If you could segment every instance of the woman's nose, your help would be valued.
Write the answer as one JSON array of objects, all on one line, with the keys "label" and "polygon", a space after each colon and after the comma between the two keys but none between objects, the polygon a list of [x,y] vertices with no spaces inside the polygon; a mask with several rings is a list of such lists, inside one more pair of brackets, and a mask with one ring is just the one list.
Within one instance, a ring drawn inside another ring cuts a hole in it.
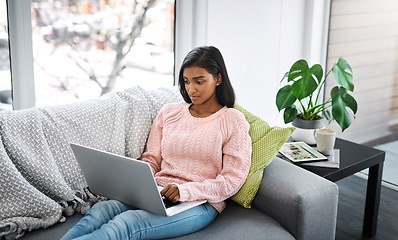
[{"label": "woman's nose", "polygon": [[188,92],[189,93],[195,93],[196,92],[196,88],[192,85],[188,86],[188,90],[187,88]]}]

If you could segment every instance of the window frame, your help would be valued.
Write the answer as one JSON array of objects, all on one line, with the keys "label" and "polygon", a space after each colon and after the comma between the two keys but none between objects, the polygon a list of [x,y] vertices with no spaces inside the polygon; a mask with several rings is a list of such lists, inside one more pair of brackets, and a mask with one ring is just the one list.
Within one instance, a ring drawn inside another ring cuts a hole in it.
[{"label": "window frame", "polygon": [[11,81],[12,95],[13,109],[16,110],[28,108],[35,106],[35,87],[34,82],[33,59],[32,38],[31,15],[31,1],[19,0],[13,0],[11,1],[7,0],[8,30],[9,28],[10,62]]}]

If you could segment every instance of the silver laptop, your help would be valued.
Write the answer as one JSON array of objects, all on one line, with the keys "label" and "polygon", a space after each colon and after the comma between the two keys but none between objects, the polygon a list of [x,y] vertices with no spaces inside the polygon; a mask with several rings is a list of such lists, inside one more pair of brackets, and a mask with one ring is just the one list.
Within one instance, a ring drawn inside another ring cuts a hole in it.
[{"label": "silver laptop", "polygon": [[205,200],[192,202],[182,202],[172,206],[166,206],[160,194],[161,187],[157,186],[150,165],[145,162],[130,158],[71,143],[70,145],[77,161],[82,170],[91,191],[96,194],[112,199],[118,200],[126,204],[160,215],[167,216],[171,216],[206,202]]}]

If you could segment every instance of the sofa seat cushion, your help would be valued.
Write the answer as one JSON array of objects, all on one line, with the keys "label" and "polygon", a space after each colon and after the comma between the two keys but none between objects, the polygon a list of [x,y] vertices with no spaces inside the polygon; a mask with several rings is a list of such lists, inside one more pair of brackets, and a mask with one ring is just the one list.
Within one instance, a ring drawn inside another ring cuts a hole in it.
[{"label": "sofa seat cushion", "polygon": [[[262,212],[254,208],[248,209],[245,208],[232,201],[228,201],[227,208],[222,212],[210,226],[198,232],[173,239],[182,239],[197,240],[210,239],[214,240],[237,239],[249,239],[254,240],[258,239],[265,240],[269,239],[276,240],[280,239],[287,240],[295,238],[276,221]],[[51,240],[60,238],[75,224],[81,219],[82,215],[77,213],[76,213],[64,223],[58,223],[47,229],[41,229],[26,233],[21,239],[24,240]]]},{"label": "sofa seat cushion", "polygon": [[84,215],[83,215],[79,213],[76,213],[70,217],[67,218],[66,222],[63,223],[59,222],[52,226],[48,228],[43,229],[43,228],[26,232],[22,238],[19,239],[22,240],[50,240],[59,239],[71,228],[81,219]]},{"label": "sofa seat cushion", "polygon": [[201,240],[206,239],[216,240],[235,239],[247,239],[254,240],[258,239],[265,240],[269,239],[275,240],[282,239],[284,240],[295,239],[282,225],[272,218],[260,211],[254,208],[249,209],[245,208],[230,200],[227,203],[227,208],[222,213],[218,215],[215,221],[208,227],[200,231],[187,235],[173,239]]}]

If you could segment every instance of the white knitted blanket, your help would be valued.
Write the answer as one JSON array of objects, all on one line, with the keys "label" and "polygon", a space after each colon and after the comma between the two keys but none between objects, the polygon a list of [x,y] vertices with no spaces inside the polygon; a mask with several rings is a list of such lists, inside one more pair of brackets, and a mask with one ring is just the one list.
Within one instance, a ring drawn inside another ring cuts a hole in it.
[{"label": "white knitted blanket", "polygon": [[0,112],[0,239],[16,239],[22,236],[24,232],[39,228],[44,228],[65,220],[65,216],[69,216],[78,211],[84,213],[90,206],[101,198],[90,193],[87,188],[87,184],[69,146],[70,141],[95,148],[118,154],[136,158],[140,157],[144,149],[147,137],[153,120],[162,106],[167,103],[183,100],[176,88],[162,89],[151,91],[145,90],[139,87],[135,87],[124,91],[108,94],[96,99],[67,105]]}]

